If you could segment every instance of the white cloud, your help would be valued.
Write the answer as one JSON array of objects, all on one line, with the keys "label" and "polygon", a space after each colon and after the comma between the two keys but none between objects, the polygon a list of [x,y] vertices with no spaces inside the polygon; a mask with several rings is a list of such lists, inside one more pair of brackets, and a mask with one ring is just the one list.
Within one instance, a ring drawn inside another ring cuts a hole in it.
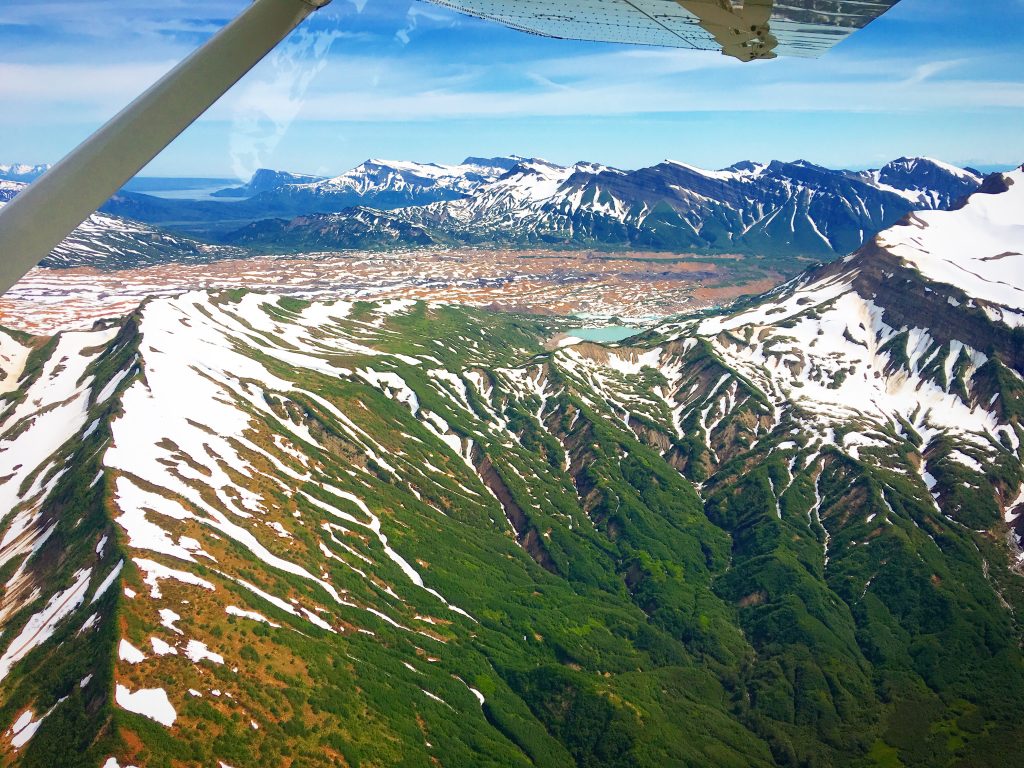
[{"label": "white cloud", "polygon": [[[666,51],[636,52],[612,51],[583,57],[534,61],[516,77],[487,67],[433,62],[416,58],[335,57],[310,89],[301,109],[301,119],[330,121],[363,120],[383,121],[480,117],[504,117],[729,111],[758,112],[783,111],[905,111],[943,109],[1024,108],[1024,83],[938,77],[963,61],[923,64],[912,61],[880,61],[870,68],[857,63],[849,72],[841,60],[791,63],[768,62],[755,69],[703,53]],[[910,72],[905,78],[893,78],[891,72]]]},{"label": "white cloud", "polygon": [[0,62],[0,101],[19,108],[5,110],[0,118],[7,121],[36,120],[50,110],[60,111],[73,103],[79,111],[75,117],[89,120],[109,113],[111,108],[118,108],[150,85],[173,67],[177,61],[163,61],[146,63],[107,65],[55,64],[36,65],[18,64]]},{"label": "white cloud", "polygon": [[432,8],[424,4],[411,4],[407,10],[405,26],[395,32],[395,38],[404,45],[408,45],[414,33],[419,29],[421,20],[425,20],[431,27],[445,26],[449,27],[457,25],[458,21],[450,12],[442,10],[436,7]]}]

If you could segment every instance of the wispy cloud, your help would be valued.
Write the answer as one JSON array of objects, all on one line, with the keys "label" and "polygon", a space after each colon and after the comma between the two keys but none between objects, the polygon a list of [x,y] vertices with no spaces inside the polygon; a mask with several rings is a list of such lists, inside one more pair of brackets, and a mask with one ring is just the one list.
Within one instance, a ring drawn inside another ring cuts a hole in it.
[{"label": "wispy cloud", "polygon": [[953,60],[931,61],[919,64],[914,68],[910,75],[904,82],[905,85],[917,85],[929,80],[940,74],[954,69],[962,65],[969,64],[969,60],[965,59],[951,59]]},{"label": "wispy cloud", "polygon": [[416,32],[424,25],[428,25],[435,27],[450,27],[457,26],[457,19],[453,18],[451,13],[435,7],[431,7],[423,4],[415,4],[409,6],[406,16],[406,24],[395,32],[395,38],[404,45],[408,45]]},{"label": "wispy cloud", "polygon": [[273,53],[255,78],[249,78],[232,103],[233,115],[230,143],[232,169],[239,179],[248,179],[273,151],[300,112],[311,84],[326,64],[328,52],[336,39],[343,36],[340,31],[320,29],[301,29]]},{"label": "wispy cloud", "polygon": [[[769,79],[764,71],[742,70],[722,59],[687,51],[611,52],[578,58],[555,58],[531,62],[524,71],[494,73],[494,68],[403,58],[335,57],[310,90],[300,112],[304,120],[411,120],[480,117],[504,117],[732,111],[751,112],[798,111],[831,112],[879,112],[947,109],[1024,108],[1024,82],[1007,82],[974,77],[939,77],[961,68],[970,71],[969,61],[961,60],[932,64],[906,60],[878,60],[871,68],[859,64],[848,69],[842,60],[761,65],[777,67]],[[893,78],[891,72],[908,72],[905,78]]]}]

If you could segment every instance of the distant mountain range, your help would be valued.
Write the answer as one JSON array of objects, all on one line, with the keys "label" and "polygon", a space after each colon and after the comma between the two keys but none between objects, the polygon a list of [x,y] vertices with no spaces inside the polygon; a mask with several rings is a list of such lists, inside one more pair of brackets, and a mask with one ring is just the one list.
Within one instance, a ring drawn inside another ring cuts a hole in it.
[{"label": "distant mountain range", "polygon": [[36,165],[15,163],[11,164],[0,164],[0,181],[30,182],[42,175],[45,171],[49,169],[50,165],[46,164]]},{"label": "distant mountain range", "polygon": [[333,211],[352,206],[369,206],[388,209],[425,204],[438,201],[459,199],[472,194],[481,187],[496,180],[516,166],[522,158],[467,158],[462,164],[454,165],[378,160],[369,160],[339,176],[327,179],[308,177],[304,180],[288,180],[295,175],[265,170],[257,171],[247,187],[257,191],[260,200],[270,205],[286,203],[310,212],[316,212],[326,205]]},{"label": "distant mountain range", "polygon": [[473,193],[479,186],[495,181],[519,162],[521,158],[469,158],[457,165],[370,160],[339,176],[327,179],[306,175],[266,169],[259,169],[246,185],[222,189],[211,195],[223,200],[188,200],[160,198],[123,189],[102,208],[105,212],[210,238],[216,238],[232,232],[243,225],[269,218],[290,218],[318,213],[335,213],[362,206],[385,210],[457,199]]},{"label": "distant mountain range", "polygon": [[854,250],[913,210],[948,208],[980,186],[983,178],[974,171],[926,158],[902,158],[870,171],[833,170],[805,162],[743,162],[712,172],[673,160],[630,172],[587,162],[565,167],[532,158],[470,158],[456,165],[370,160],[339,176],[327,179],[270,170],[259,170],[248,184],[214,193],[234,201],[166,199],[124,190],[102,207],[103,213],[187,235],[190,241],[207,241],[264,252],[313,251],[429,246],[533,246],[610,249],[634,249],[694,253],[732,253],[788,260],[791,275],[801,268],[795,258],[829,260]]},{"label": "distant mountain range", "polygon": [[[437,302],[316,301],[236,290],[151,298],[130,313],[47,338],[0,331],[0,746],[6,766],[132,766],[406,766],[818,768],[1019,767],[1024,722],[1024,170],[992,177],[957,211],[915,211],[849,255],[724,311],[677,317],[618,345],[581,342],[565,319],[489,312]],[[508,177],[510,212],[560,189],[626,189],[621,172],[573,170],[566,176],[524,166]],[[703,188],[782,189],[781,168],[738,168],[713,176],[666,165],[643,188],[700,177]],[[795,166],[808,176],[797,196],[816,212],[818,170]]]},{"label": "distant mountain range", "polygon": [[[982,179],[977,173],[925,158],[901,158],[877,170],[862,172],[835,171],[805,162],[740,163],[718,171],[706,171],[673,160],[632,172],[586,163],[563,167],[538,160],[520,160],[496,178],[420,175],[418,187],[406,183],[411,171],[403,163],[402,172],[384,173],[385,165],[374,163],[372,176],[365,173],[368,163],[338,180],[288,187],[261,194],[260,201],[294,195],[317,196],[321,206],[309,205],[311,215],[287,222],[251,224],[225,236],[226,242],[278,248],[342,249],[365,246],[374,239],[373,221],[381,222],[381,243],[391,245],[397,221],[410,226],[408,244],[421,244],[425,239],[439,245],[482,244],[620,247],[692,252],[735,252],[782,256],[797,254],[829,258],[850,252],[912,210],[946,208],[978,188]],[[358,208],[314,215],[330,201],[349,203],[362,194]],[[390,212],[366,210],[384,198],[397,203],[397,195],[410,202],[404,206],[388,205]],[[426,202],[424,198],[441,195],[450,199]]]}]

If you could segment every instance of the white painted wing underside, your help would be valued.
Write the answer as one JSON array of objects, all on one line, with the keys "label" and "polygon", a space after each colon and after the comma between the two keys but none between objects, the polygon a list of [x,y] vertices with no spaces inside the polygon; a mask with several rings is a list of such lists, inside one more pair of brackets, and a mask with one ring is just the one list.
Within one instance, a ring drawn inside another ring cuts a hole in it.
[{"label": "white painted wing underside", "polygon": [[770,5],[769,29],[777,42],[773,50],[780,55],[816,58],[893,7],[900,0],[777,0],[773,3],[769,0],[700,0],[529,0],[429,0],[435,3],[467,14],[499,22],[515,29],[555,38],[714,50],[720,50],[723,46],[702,24],[697,14],[704,5],[717,15],[723,10],[743,18],[744,6]]}]

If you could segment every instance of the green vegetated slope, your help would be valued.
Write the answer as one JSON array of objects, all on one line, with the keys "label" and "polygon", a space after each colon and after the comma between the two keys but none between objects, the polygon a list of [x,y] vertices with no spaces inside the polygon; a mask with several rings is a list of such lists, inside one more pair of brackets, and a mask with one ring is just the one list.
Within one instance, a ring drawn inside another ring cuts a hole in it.
[{"label": "green vegetated slope", "polygon": [[[123,324],[63,348],[65,337],[33,353],[13,403],[44,396],[65,353],[87,355],[81,430],[53,456],[45,499],[25,497],[13,518],[38,509],[28,528],[40,532],[4,568],[28,573],[33,592],[5,595],[8,640],[91,567],[83,602],[3,679],[5,724],[31,709],[40,727],[22,748],[7,747],[7,762],[20,765],[100,765],[112,755],[123,765],[652,765],[1009,765],[1015,757],[1024,685],[1017,610],[1024,595],[1011,567],[1002,510],[1021,483],[1017,415],[987,435],[986,451],[954,430],[884,422],[877,415],[843,416],[831,435],[797,402],[782,408],[721,341],[671,327],[631,348],[585,344],[545,352],[550,328],[534,320],[424,304],[321,305],[249,294],[192,295],[150,303]],[[163,690],[175,717],[170,727],[118,704],[118,691]],[[985,385],[1009,397],[1020,378],[978,372],[960,398]],[[31,434],[37,423],[5,423],[5,441]],[[93,599],[102,579],[123,561],[114,586]],[[870,435],[875,443],[853,450],[845,433]],[[935,484],[937,504],[918,469],[924,465]],[[981,473],[949,457],[968,452]]]}]

